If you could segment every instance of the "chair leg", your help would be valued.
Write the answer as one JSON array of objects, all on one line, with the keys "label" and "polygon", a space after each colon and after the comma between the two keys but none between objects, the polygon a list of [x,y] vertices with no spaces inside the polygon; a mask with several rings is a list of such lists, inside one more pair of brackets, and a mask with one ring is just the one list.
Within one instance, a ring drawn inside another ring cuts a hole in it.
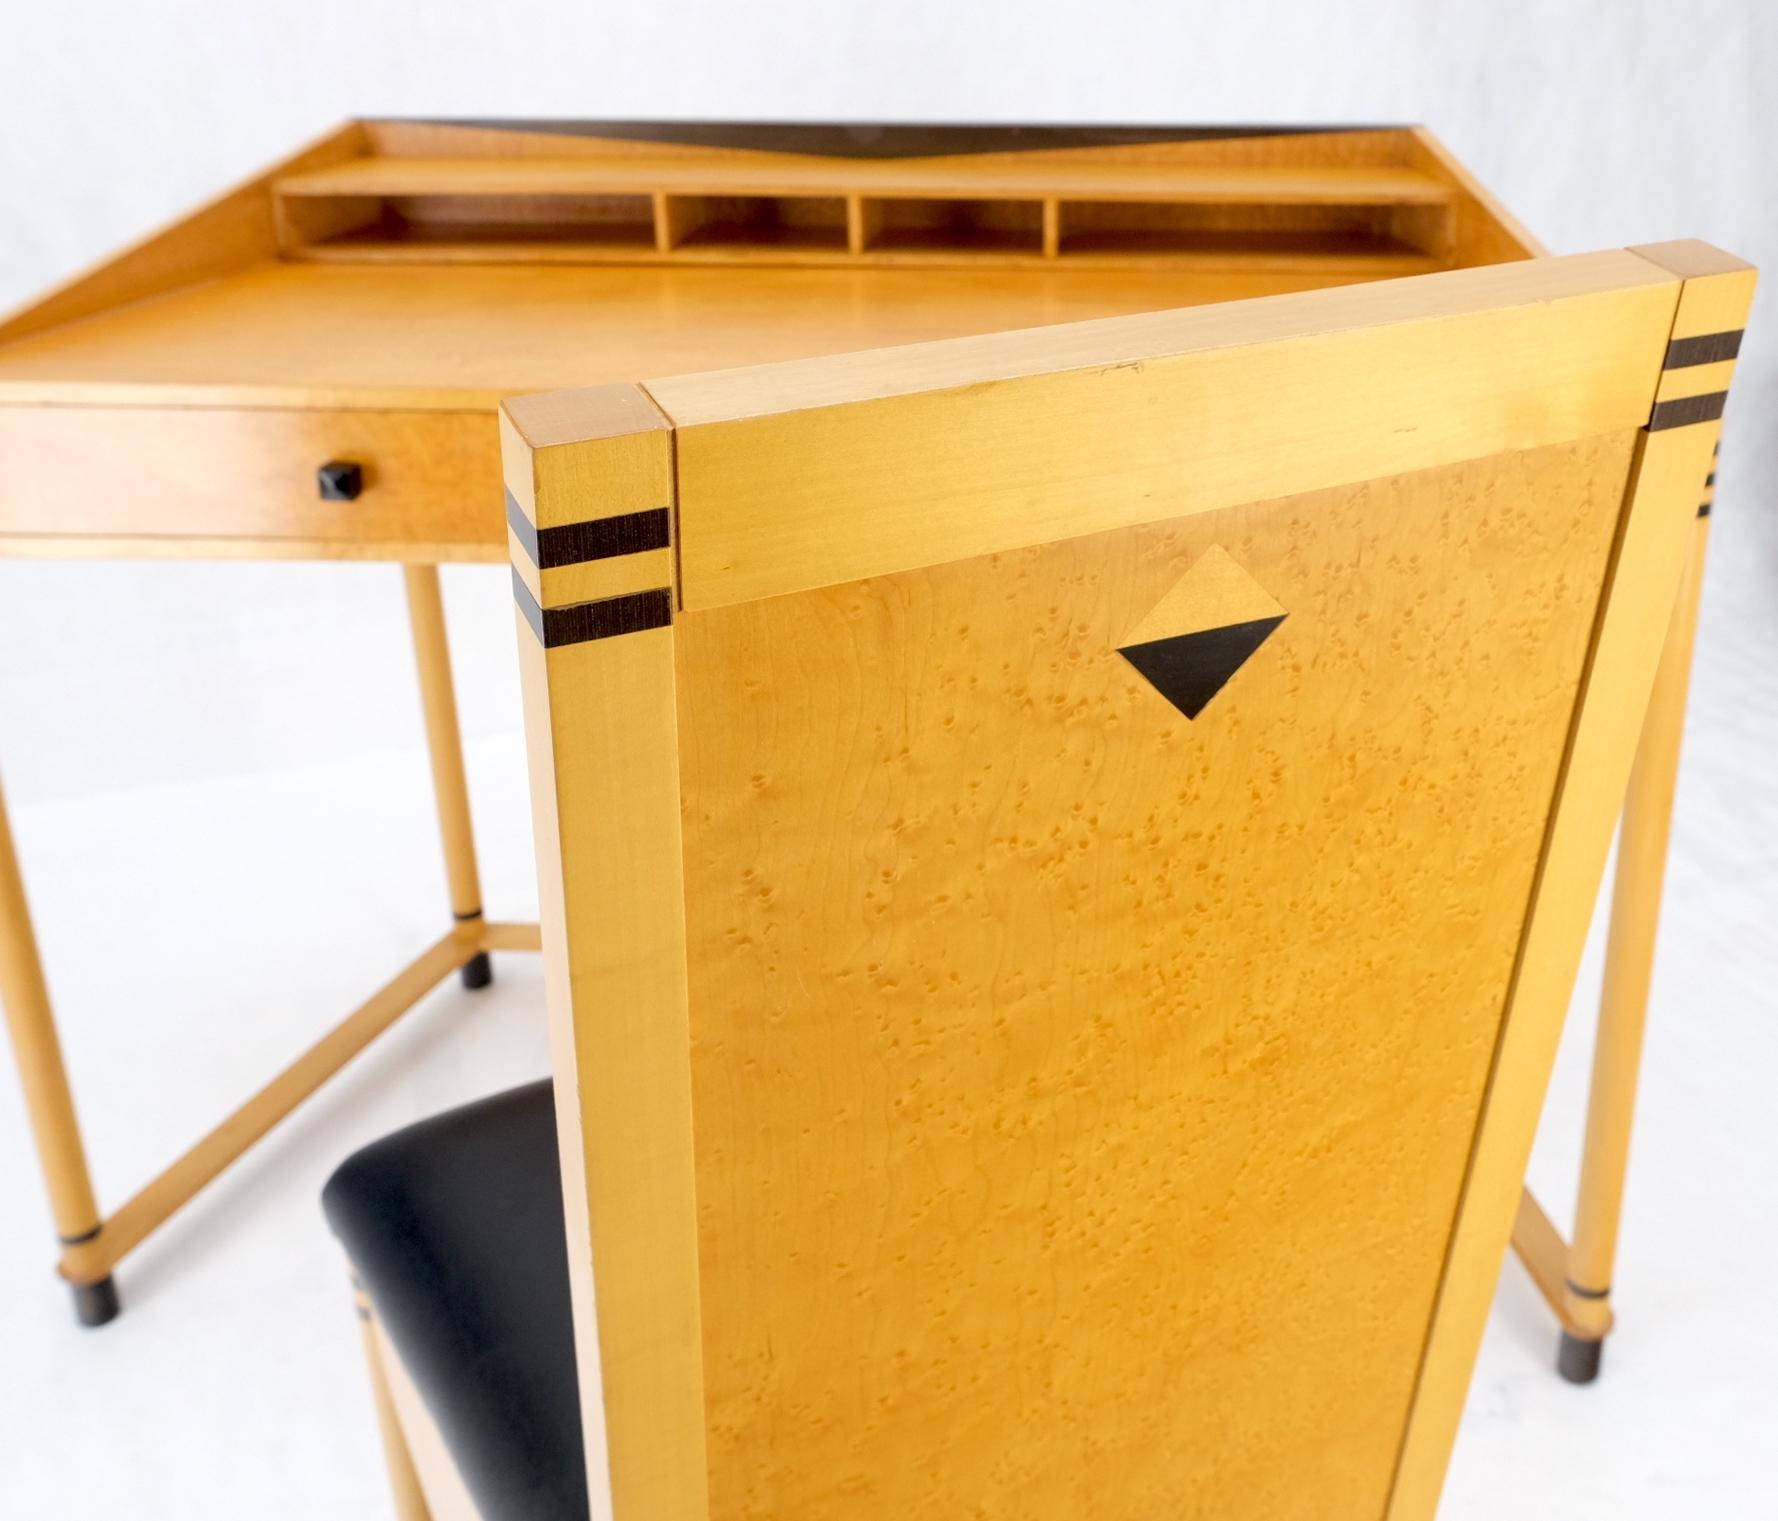
[{"label": "chair leg", "polygon": [[[100,1237],[101,1223],[3,798],[0,796],[0,995],[56,1230],[65,1249],[84,1246]],[[92,1281],[70,1282],[78,1321],[91,1328],[116,1318],[120,1305],[115,1283],[109,1275]]]},{"label": "chair leg", "polygon": [[1557,1369],[1571,1383],[1589,1383],[1599,1375],[1604,1341],[1612,1325],[1611,1291],[1659,915],[1708,528],[1708,516],[1700,515],[1648,708],[1624,807],[1573,1239],[1563,1295],[1564,1319],[1585,1332],[1563,1331]]},{"label": "chair leg", "polygon": [[[403,567],[452,911],[460,925],[481,922],[482,905],[460,732],[437,566],[407,563]],[[461,967],[462,984],[471,990],[485,987],[493,980],[490,958],[484,949]]]},{"label": "chair leg", "polygon": [[371,1383],[375,1408],[394,1500],[397,1521],[431,1521],[431,1513],[420,1484],[416,1468],[394,1405],[375,1327],[374,1312],[365,1293],[354,1280],[354,1296]]}]

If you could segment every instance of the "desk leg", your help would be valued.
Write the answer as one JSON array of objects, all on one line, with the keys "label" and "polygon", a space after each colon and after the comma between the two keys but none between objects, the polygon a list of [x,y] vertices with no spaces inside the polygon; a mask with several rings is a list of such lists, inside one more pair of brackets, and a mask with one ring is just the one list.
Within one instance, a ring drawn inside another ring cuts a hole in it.
[{"label": "desk leg", "polygon": [[[97,1239],[101,1223],[5,807],[0,796],[0,995],[56,1229],[65,1248]],[[90,1283],[72,1283],[78,1319],[87,1326],[101,1325],[115,1317],[120,1307],[113,1279],[108,1275]]]},{"label": "desk leg", "polygon": [[1557,1368],[1572,1383],[1591,1383],[1599,1374],[1604,1340],[1612,1325],[1610,1296],[1647,1009],[1708,530],[1707,510],[1698,517],[1684,576],[1655,681],[1624,806],[1573,1238],[1562,1295],[1563,1330]]},{"label": "desk leg", "polygon": [[[403,567],[453,915],[459,925],[479,931],[483,914],[460,733],[437,566],[428,564],[407,564]],[[460,975],[465,988],[485,988],[493,978],[488,951],[482,950],[463,965]]]}]

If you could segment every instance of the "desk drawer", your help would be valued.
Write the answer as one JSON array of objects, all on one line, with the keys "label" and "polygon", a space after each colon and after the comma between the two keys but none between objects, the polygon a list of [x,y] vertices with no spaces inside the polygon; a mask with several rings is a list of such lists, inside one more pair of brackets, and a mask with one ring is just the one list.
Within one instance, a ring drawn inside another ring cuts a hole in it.
[{"label": "desk drawer", "polygon": [[[66,407],[0,407],[0,553],[11,534],[78,540],[87,551],[101,551],[103,539],[215,540],[220,553],[493,560],[505,555],[505,529],[496,417],[490,412],[355,411]],[[354,501],[321,499],[317,471],[329,461],[353,461],[362,468],[363,488]]]}]

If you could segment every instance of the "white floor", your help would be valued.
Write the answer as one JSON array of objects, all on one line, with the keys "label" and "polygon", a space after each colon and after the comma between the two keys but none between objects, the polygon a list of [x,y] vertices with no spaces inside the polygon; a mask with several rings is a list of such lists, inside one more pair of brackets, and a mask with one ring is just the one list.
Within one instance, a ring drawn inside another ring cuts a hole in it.
[{"label": "white floor", "polygon": [[[1622,1324],[1600,1384],[1577,1391],[1553,1375],[1554,1329],[1517,1266],[1506,1269],[1449,1487],[1445,1515],[1463,1521],[1524,1517],[1769,1521],[1778,1515],[1778,1108],[1772,1101],[1778,979],[1778,677],[1774,552],[1749,514],[1721,539],[1712,572],[1618,1291]],[[124,1268],[125,1316],[100,1334],[77,1331],[50,1267],[50,1233],[11,1072],[0,1069],[0,1518],[377,1516],[387,1513],[383,1479],[341,1262],[319,1216],[316,1194],[332,1165],[357,1145],[411,1119],[547,1070],[537,960],[508,955],[482,995],[446,986]],[[102,1197],[114,1203],[442,929],[441,883],[419,750],[191,785],[19,805],[14,814]],[[534,913],[521,741],[509,731],[470,745],[488,905],[497,917]],[[1572,1022],[1535,1166],[1535,1182],[1560,1220],[1569,1208],[1590,1034],[1586,1010],[1594,959]]]}]

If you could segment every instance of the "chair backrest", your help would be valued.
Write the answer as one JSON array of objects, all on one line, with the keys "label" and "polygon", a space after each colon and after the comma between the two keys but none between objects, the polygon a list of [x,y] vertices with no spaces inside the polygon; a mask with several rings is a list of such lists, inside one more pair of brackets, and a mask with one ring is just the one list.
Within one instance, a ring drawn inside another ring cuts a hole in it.
[{"label": "chair backrest", "polygon": [[504,429],[581,1365],[594,1491],[620,1521],[952,1517],[1422,1518],[1434,1509],[1721,410],[1731,343],[1751,296],[1751,270],[1701,244],[1674,244],[510,402]]}]

